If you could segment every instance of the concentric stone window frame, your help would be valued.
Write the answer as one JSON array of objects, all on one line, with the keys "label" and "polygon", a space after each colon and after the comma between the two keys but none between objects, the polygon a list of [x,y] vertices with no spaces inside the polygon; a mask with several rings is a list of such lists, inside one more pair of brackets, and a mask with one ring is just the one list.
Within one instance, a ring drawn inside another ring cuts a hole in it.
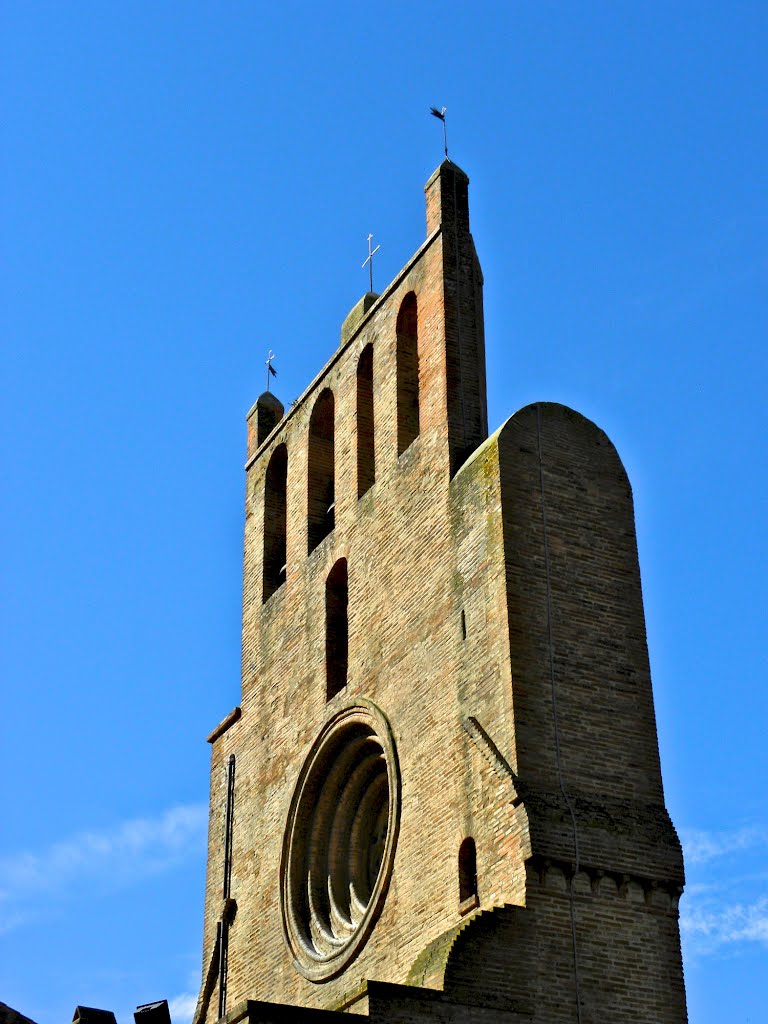
[{"label": "concentric stone window frame", "polygon": [[[332,712],[313,743],[299,773],[288,812],[280,865],[280,886],[283,933],[297,971],[310,981],[322,982],[339,975],[358,954],[370,936],[383,906],[392,872],[400,822],[401,781],[393,733],[385,714],[372,702],[359,698]],[[383,791],[386,784],[386,806]]]}]

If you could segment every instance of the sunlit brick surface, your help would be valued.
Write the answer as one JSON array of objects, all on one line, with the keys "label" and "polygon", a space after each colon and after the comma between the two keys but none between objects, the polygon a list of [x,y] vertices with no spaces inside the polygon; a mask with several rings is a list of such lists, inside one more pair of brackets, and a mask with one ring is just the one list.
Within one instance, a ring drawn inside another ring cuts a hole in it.
[{"label": "sunlit brick surface", "polygon": [[[214,1021],[218,1002],[216,937],[221,908],[227,758],[236,755],[231,892],[237,911],[229,926],[227,1007],[234,1021],[315,1020],[292,1007],[364,1013],[383,1021],[533,1021],[537,1024],[576,1022],[578,990],[582,1024],[682,1022],[686,1019],[677,915],[683,873],[679,842],[664,807],[629,483],[613,447],[601,431],[573,411],[547,404],[525,408],[487,439],[481,273],[469,230],[466,175],[447,161],[427,183],[427,240],[391,285],[344,333],[342,347],[260,447],[252,429],[247,470],[241,715],[214,735],[202,988],[197,1020]],[[332,979],[315,984],[297,970],[284,936],[280,900],[281,852],[290,803],[306,755],[329,717],[360,698],[372,702],[387,717],[397,750],[402,791],[400,825],[389,888],[378,921],[356,957]],[[309,499],[309,426],[316,400],[327,388],[334,394],[334,527],[308,555],[308,518],[320,515]],[[265,473],[277,446],[287,448],[286,579],[264,602]],[[418,435],[398,457],[397,322],[402,302],[416,295],[419,393]],[[348,685],[326,702],[326,579],[341,558],[348,571]],[[370,405],[366,399],[364,452],[376,471],[359,487],[358,360],[372,345],[373,461],[370,457]],[[476,841],[478,907],[460,904],[458,854],[464,838]]]}]

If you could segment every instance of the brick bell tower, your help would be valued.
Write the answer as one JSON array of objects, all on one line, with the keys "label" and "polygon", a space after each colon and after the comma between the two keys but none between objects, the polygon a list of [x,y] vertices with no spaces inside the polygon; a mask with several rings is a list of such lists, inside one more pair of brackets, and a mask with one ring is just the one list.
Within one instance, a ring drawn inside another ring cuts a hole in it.
[{"label": "brick bell tower", "polygon": [[684,879],[680,845],[664,804],[637,557],[631,488],[616,451],[602,430],[571,409],[545,402],[523,408],[488,438],[481,271],[468,225],[468,177],[447,159],[426,183],[427,239],[381,295],[366,294],[342,324],[340,347],[288,413],[272,395],[262,395],[248,416],[241,704],[212,732],[211,796],[202,983],[194,1022],[330,1022],[346,1012],[388,1022],[521,1022],[542,1024],[679,1024],[687,1019],[677,912]]}]

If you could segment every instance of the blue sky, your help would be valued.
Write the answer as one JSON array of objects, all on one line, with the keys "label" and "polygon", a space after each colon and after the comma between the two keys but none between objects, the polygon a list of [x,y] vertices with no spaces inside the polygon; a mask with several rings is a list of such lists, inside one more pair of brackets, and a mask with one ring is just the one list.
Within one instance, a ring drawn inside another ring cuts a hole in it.
[{"label": "blue sky", "polygon": [[0,749],[0,998],[43,1024],[68,1021],[77,1002],[111,1008],[125,1024],[137,1003],[168,997],[176,1024],[188,1022],[200,979],[209,731],[238,702],[244,415],[263,387],[266,350],[275,350],[280,398],[293,400],[334,351],[342,318],[366,289],[366,235],[381,244],[373,286],[382,289],[424,238],[423,184],[442,156],[440,126],[426,114],[431,103],[448,107],[450,155],[471,175],[471,225],[485,273],[490,424],[536,399],[566,402],[600,423],[616,443],[632,478],[666,796],[687,853],[688,888],[681,907],[691,1024],[764,1020],[768,980],[768,826],[766,730],[766,301],[768,10],[763,2],[332,4],[237,2],[72,3],[7,0],[0,9],[2,409],[1,601],[3,709]]}]

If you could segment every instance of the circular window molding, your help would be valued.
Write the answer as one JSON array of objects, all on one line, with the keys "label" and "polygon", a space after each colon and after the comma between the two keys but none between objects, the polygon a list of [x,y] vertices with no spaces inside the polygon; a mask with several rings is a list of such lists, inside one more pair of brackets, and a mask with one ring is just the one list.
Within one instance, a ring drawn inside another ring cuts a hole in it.
[{"label": "circular window molding", "polygon": [[374,704],[359,700],[335,713],[323,727],[303,764],[292,799],[284,836],[280,870],[281,902],[284,935],[298,971],[310,981],[321,982],[336,976],[356,956],[369,937],[384,902],[392,870],[400,816],[400,777],[393,737],[386,718]]}]

